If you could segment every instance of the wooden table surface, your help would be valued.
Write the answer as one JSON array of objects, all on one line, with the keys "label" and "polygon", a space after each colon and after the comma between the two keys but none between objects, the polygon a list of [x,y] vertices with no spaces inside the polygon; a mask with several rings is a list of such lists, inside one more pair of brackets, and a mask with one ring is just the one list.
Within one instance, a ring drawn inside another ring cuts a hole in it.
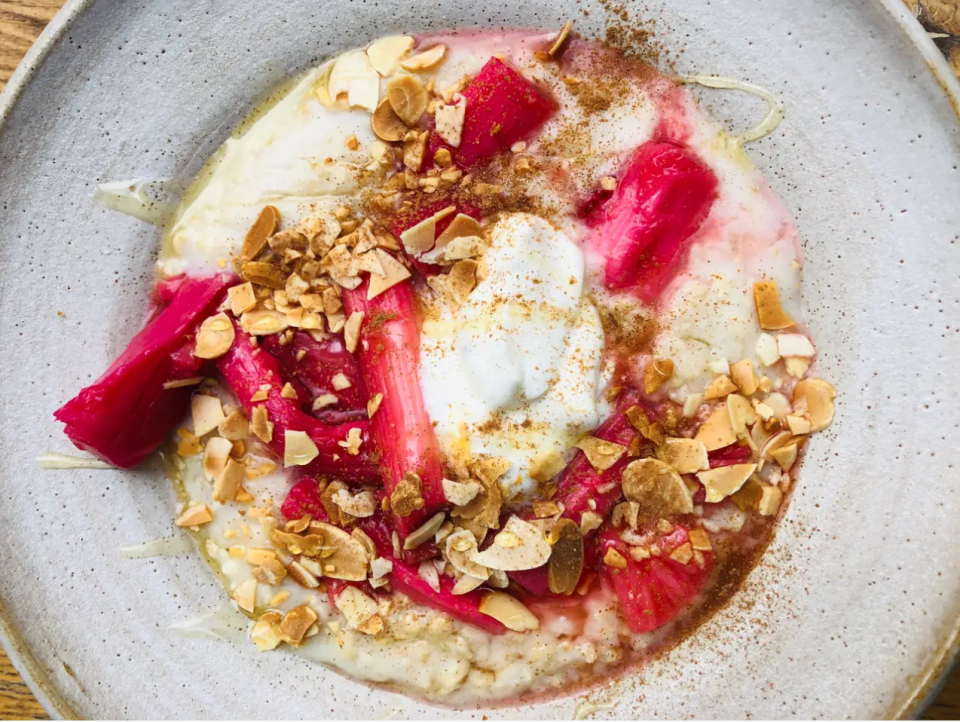
[{"label": "wooden table surface", "polygon": [[[65,0],[0,0],[0,90],[5,85],[22,57]],[[904,0],[930,31],[947,36],[936,39],[938,44],[950,60],[953,67],[960,74],[960,0]],[[0,720],[25,719],[48,719],[47,715],[22,681],[4,653],[0,649]],[[960,668],[958,668],[924,718],[936,720],[960,719]]]}]

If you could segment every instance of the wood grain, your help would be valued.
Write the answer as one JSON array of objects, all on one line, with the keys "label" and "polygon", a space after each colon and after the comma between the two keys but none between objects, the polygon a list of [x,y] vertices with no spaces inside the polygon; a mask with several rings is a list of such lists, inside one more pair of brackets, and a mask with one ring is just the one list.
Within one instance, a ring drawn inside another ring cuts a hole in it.
[{"label": "wood grain", "polygon": [[[63,4],[64,0],[0,0],[0,90],[6,84],[20,60],[43,29]],[[0,720],[29,719],[48,719],[43,709],[33,697],[4,653],[0,649]],[[939,18],[945,19],[951,30],[957,30],[952,26],[960,20],[960,0],[932,0],[927,7],[925,0],[903,0],[906,4],[918,14],[928,29],[949,32],[946,28],[929,27]],[[960,667],[948,681],[944,689],[923,719],[938,720],[960,720]],[[960,38],[949,38],[953,42],[941,46],[952,60],[953,67],[960,73]]]}]

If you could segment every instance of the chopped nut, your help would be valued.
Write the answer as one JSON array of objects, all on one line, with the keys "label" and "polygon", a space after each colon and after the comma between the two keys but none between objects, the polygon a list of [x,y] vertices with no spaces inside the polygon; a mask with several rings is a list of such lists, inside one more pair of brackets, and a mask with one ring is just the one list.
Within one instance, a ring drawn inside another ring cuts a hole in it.
[{"label": "chopped nut", "polygon": [[230,457],[226,462],[220,474],[214,482],[213,499],[221,503],[234,500],[241,487],[244,477],[244,466]]},{"label": "chopped nut", "polygon": [[308,589],[314,589],[319,587],[320,582],[316,575],[307,569],[304,565],[296,561],[292,561],[287,567],[287,573],[290,578],[299,585]]},{"label": "chopped nut", "polygon": [[382,403],[384,396],[382,393],[375,394],[368,400],[367,405],[368,418],[372,418],[379,409]]},{"label": "chopped nut", "polygon": [[466,99],[461,97],[459,101],[454,104],[443,104],[437,107],[435,114],[437,134],[452,147],[459,147],[465,118]]},{"label": "chopped nut", "polygon": [[346,348],[348,352],[353,353],[356,351],[359,341],[360,331],[364,316],[363,312],[356,311],[351,313],[344,326],[344,339]]},{"label": "chopped nut", "polygon": [[175,521],[176,526],[181,527],[189,527],[200,526],[213,520],[213,513],[205,503],[198,503],[186,509]]},{"label": "chopped nut", "polygon": [[702,551],[708,551],[712,550],[712,545],[706,532],[702,529],[693,529],[689,531],[689,540],[693,550]]},{"label": "chopped nut", "polygon": [[256,297],[251,283],[247,282],[228,289],[228,296],[233,314],[238,317],[245,312],[254,308],[256,304]]},{"label": "chopped nut", "polygon": [[593,468],[599,471],[604,471],[616,464],[626,451],[626,447],[621,445],[594,437],[587,437],[577,442],[576,446],[582,450]]},{"label": "chopped nut", "polygon": [[274,423],[269,420],[269,415],[266,407],[262,405],[258,405],[253,408],[251,427],[252,432],[263,442],[268,444],[273,440]]},{"label": "chopped nut", "polygon": [[709,452],[729,445],[737,441],[737,437],[731,423],[730,415],[724,402],[716,406],[714,410],[704,423],[700,426],[696,434],[695,439],[703,442]]},{"label": "chopped nut", "polygon": [[700,440],[681,438],[666,438],[663,445],[657,447],[656,452],[657,458],[669,465],[680,474],[690,474],[709,469],[709,462],[705,444]]},{"label": "chopped nut", "polygon": [[600,515],[593,511],[584,511],[581,515],[581,520],[580,527],[581,535],[585,536],[589,533],[599,528],[603,524],[603,519]]},{"label": "chopped nut", "polygon": [[403,142],[403,162],[406,168],[417,173],[422,167],[429,135],[429,131],[424,131],[420,133],[411,131],[405,135]]},{"label": "chopped nut", "polygon": [[369,560],[364,544],[347,532],[340,528],[323,522],[313,521],[311,525],[311,530],[315,529],[321,532],[327,546],[332,547],[334,551],[327,556],[323,556],[324,563],[323,570],[326,577],[351,581],[362,581],[366,579]]},{"label": "chopped nut", "polygon": [[644,371],[644,379],[645,393],[649,395],[654,393],[667,381],[671,378],[674,372],[674,364],[672,360],[666,359],[653,359],[647,366]]},{"label": "chopped nut", "polygon": [[266,205],[246,234],[241,252],[241,257],[251,260],[257,257],[265,245],[269,237],[275,233],[280,221],[279,211],[273,206]]},{"label": "chopped nut", "polygon": [[252,573],[254,578],[260,583],[270,586],[274,586],[280,583],[287,576],[287,571],[284,566],[277,558],[264,560],[262,564],[257,566]]},{"label": "chopped nut", "polygon": [[795,322],[784,312],[782,308],[776,283],[770,282],[760,282],[753,285],[755,303],[760,327],[765,330],[779,330],[794,326]]},{"label": "chopped nut", "polygon": [[379,608],[375,600],[355,587],[347,586],[336,596],[335,605],[347,619],[348,628],[355,629],[369,620],[377,614]]},{"label": "chopped nut", "polygon": [[251,261],[242,264],[240,268],[241,274],[246,280],[265,287],[276,290],[283,289],[285,285],[285,275],[280,269],[269,263]]},{"label": "chopped nut", "polygon": [[616,549],[609,546],[603,558],[604,565],[619,569],[626,569],[628,565],[626,558]]},{"label": "chopped nut", "polygon": [[359,518],[366,518],[374,515],[377,509],[377,503],[372,493],[367,490],[360,491],[355,494],[346,489],[340,489],[333,496],[334,501],[338,507],[352,516]]},{"label": "chopped nut", "polygon": [[387,83],[386,90],[386,96],[395,114],[408,126],[415,126],[426,110],[428,99],[428,94],[421,80],[415,76],[405,74],[396,76]]},{"label": "chopped nut", "polygon": [[341,372],[339,372],[331,378],[331,383],[335,390],[339,391],[347,389],[351,387],[353,383]]},{"label": "chopped nut", "polygon": [[182,457],[188,457],[198,454],[202,450],[202,446],[198,437],[186,429],[179,429],[177,433],[180,438],[177,448],[177,454]]},{"label": "chopped nut", "polygon": [[444,57],[446,53],[446,46],[441,44],[432,47],[407,59],[400,61],[401,67],[406,70],[416,72],[428,70],[438,64]]},{"label": "chopped nut", "polygon": [[249,424],[247,419],[241,411],[235,410],[229,414],[219,423],[218,428],[219,433],[222,437],[231,441],[236,441],[244,439],[249,435]]},{"label": "chopped nut", "polygon": [[758,419],[758,414],[748,399],[738,394],[731,394],[727,396],[727,408],[730,421],[731,427],[738,438],[746,438],[747,427],[756,423]]},{"label": "chopped nut", "polygon": [[207,480],[212,481],[216,479],[222,472],[226,464],[228,458],[230,458],[233,447],[232,442],[227,439],[220,437],[214,437],[209,440],[204,449],[202,464],[202,469]]},{"label": "chopped nut", "polygon": [[834,401],[837,392],[832,385],[823,379],[807,378],[798,382],[793,393],[793,401],[795,405],[803,401],[806,405],[806,416],[810,419],[812,432],[822,431],[831,424],[835,414]]},{"label": "chopped nut", "polygon": [[788,374],[793,377],[798,378],[803,378],[809,369],[812,362],[810,358],[796,356],[784,357],[785,366]]},{"label": "chopped nut", "polygon": [[697,477],[706,489],[706,502],[711,503],[717,503],[739,490],[756,469],[756,464],[751,463],[747,464],[737,464],[718,468],[698,473]]},{"label": "chopped nut", "polygon": [[528,474],[536,481],[542,483],[549,481],[563,470],[565,463],[562,455],[557,451],[551,451],[533,460],[528,467]]},{"label": "chopped nut", "polygon": [[758,380],[753,367],[753,362],[749,359],[745,359],[734,363],[730,365],[730,375],[733,382],[744,396],[749,396],[756,392],[758,387]]},{"label": "chopped nut", "polygon": [[335,395],[327,393],[319,396],[315,399],[312,405],[312,410],[317,411],[328,406],[338,403],[338,397]]},{"label": "chopped nut", "polygon": [[640,506],[637,502],[630,501],[620,503],[615,506],[611,515],[611,524],[616,528],[627,526],[631,529],[637,528],[639,518]]},{"label": "chopped nut", "polygon": [[359,147],[359,143],[357,138],[355,134],[350,134],[345,140],[345,145],[348,149],[352,151],[356,151]]},{"label": "chopped nut", "polygon": [[547,567],[549,588],[552,593],[569,595],[574,592],[579,582],[584,564],[584,544],[578,524],[569,519],[561,519],[551,528],[550,539],[552,550]]},{"label": "chopped nut", "polygon": [[642,437],[651,441],[658,446],[662,444],[666,438],[659,422],[650,422],[646,412],[638,406],[632,406],[624,412],[631,425],[639,431]]},{"label": "chopped nut", "polygon": [[218,397],[196,394],[191,399],[191,412],[196,436],[201,437],[214,430],[224,418],[221,402]]},{"label": "chopped nut", "polygon": [[795,334],[781,334],[776,337],[778,352],[781,357],[800,357],[811,358],[816,355],[815,348],[807,337],[802,334],[797,333]]},{"label": "chopped nut", "polygon": [[328,93],[334,101],[340,100],[345,96],[349,107],[362,107],[373,113],[378,100],[380,79],[379,74],[372,67],[365,52],[361,50],[343,54],[336,59],[329,77],[328,86]]},{"label": "chopped nut", "polygon": [[402,480],[395,488],[390,497],[391,508],[396,516],[405,517],[424,507],[425,503],[421,494],[421,481],[419,475],[412,472],[407,472]]},{"label": "chopped nut", "polygon": [[383,77],[387,77],[393,74],[400,60],[414,45],[414,38],[407,36],[389,36],[375,41],[365,50],[370,63],[377,72]]},{"label": "chopped nut", "polygon": [[378,247],[376,253],[383,271],[383,275],[371,275],[367,292],[367,300],[371,300],[390,288],[411,277],[410,271],[399,261],[393,255]]},{"label": "chopped nut", "polygon": [[299,646],[309,630],[318,619],[316,612],[307,605],[300,605],[290,610],[283,618],[279,627],[281,639],[294,646]]},{"label": "chopped nut", "polygon": [[782,499],[782,492],[777,486],[764,486],[758,506],[758,512],[763,516],[772,516],[776,514],[779,509]]},{"label": "chopped nut", "polygon": [[535,517],[539,519],[552,517],[555,516],[561,512],[560,508],[554,501],[533,501],[532,506]]},{"label": "chopped nut", "polygon": [[456,506],[464,506],[468,504],[481,492],[482,488],[478,483],[472,481],[462,482],[464,483],[443,479],[442,484],[443,489],[446,500]]},{"label": "chopped nut", "polygon": [[194,354],[197,358],[210,359],[218,358],[228,352],[235,340],[235,331],[233,323],[225,313],[219,313],[204,320],[201,324],[197,333]]},{"label": "chopped nut", "polygon": [[647,514],[665,517],[677,514],[685,514],[693,512],[693,500],[689,489],[675,470],[660,460],[649,458],[632,461],[624,470],[622,476],[622,485],[624,497],[629,501],[638,502],[641,511]]},{"label": "chopped nut", "polygon": [[434,154],[434,162],[438,167],[443,168],[450,166],[452,163],[452,156],[448,148],[438,148]]},{"label": "chopped nut", "polygon": [[508,594],[501,592],[487,592],[482,597],[478,608],[480,613],[490,616],[499,621],[510,630],[518,632],[533,631],[539,629],[539,620],[519,600]]},{"label": "chopped nut", "polygon": [[711,400],[725,397],[730,394],[739,390],[737,386],[727,375],[721,375],[716,378],[708,387],[704,395],[704,400]]},{"label": "chopped nut", "polygon": [[421,221],[400,234],[400,238],[406,251],[413,255],[420,255],[434,247],[437,223],[456,211],[456,207],[451,205],[439,211],[432,216]]},{"label": "chopped nut", "polygon": [[291,383],[288,382],[284,384],[281,390],[281,397],[288,399],[297,399],[298,397],[297,393]]},{"label": "chopped nut", "polygon": [[232,596],[242,610],[253,613],[256,605],[256,599],[257,583],[255,579],[250,579],[241,583],[234,591]]},{"label": "chopped nut", "polygon": [[786,421],[791,433],[798,436],[811,433],[812,425],[809,420],[801,416],[791,415],[787,415]]},{"label": "chopped nut", "polygon": [[281,620],[281,616],[279,612],[269,611],[261,615],[254,625],[250,633],[250,637],[259,652],[269,651],[275,649],[283,641],[279,629],[279,623]]},{"label": "chopped nut", "polygon": [[688,564],[693,559],[693,549],[690,542],[687,542],[676,548],[670,555],[670,558],[684,565]]},{"label": "chopped nut", "polygon": [[348,431],[347,439],[337,442],[339,446],[347,450],[348,454],[353,456],[357,456],[363,442],[362,435],[362,430],[358,427],[351,427]]},{"label": "chopped nut", "polygon": [[784,472],[789,472],[796,461],[798,454],[798,444],[792,443],[770,451],[770,456],[774,459]]},{"label": "chopped nut", "polygon": [[447,515],[442,511],[437,513],[415,530],[408,534],[403,543],[403,550],[409,550],[416,549],[424,543],[431,540],[442,525]]},{"label": "chopped nut", "polygon": [[612,191],[616,190],[617,186],[617,179],[612,176],[605,176],[600,179],[600,185],[603,190],[608,191]]}]

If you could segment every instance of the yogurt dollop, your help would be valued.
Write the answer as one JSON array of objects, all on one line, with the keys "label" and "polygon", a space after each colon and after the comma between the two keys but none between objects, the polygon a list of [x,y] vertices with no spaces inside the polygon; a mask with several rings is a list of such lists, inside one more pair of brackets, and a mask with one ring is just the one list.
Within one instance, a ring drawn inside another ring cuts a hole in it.
[{"label": "yogurt dollop", "polygon": [[534,460],[569,449],[578,436],[597,426],[606,410],[600,397],[604,334],[597,309],[584,297],[584,257],[577,243],[542,219],[528,214],[513,214],[498,222],[492,232],[492,244],[484,256],[487,273],[455,316],[446,311],[440,321],[425,321],[421,345],[420,375],[425,401],[442,447],[449,453],[458,445],[469,443],[472,454],[489,454],[509,459],[514,465],[503,478],[507,494],[530,491],[533,483],[527,470]]}]

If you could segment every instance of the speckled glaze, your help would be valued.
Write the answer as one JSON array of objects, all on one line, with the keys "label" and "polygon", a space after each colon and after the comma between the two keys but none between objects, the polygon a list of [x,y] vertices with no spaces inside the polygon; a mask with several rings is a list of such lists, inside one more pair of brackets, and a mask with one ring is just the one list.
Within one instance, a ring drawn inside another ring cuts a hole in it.
[{"label": "speckled glaze", "polygon": [[[788,117],[776,133],[748,149],[794,215],[804,241],[807,316],[821,350],[821,371],[840,391],[837,422],[812,442],[796,494],[774,544],[734,601],[679,647],[629,678],[574,698],[505,710],[462,710],[463,717],[571,718],[582,701],[611,706],[595,714],[613,717],[876,717],[913,714],[955,647],[960,605],[958,450],[960,359],[960,129],[955,112],[960,86],[897,0],[849,2],[672,1],[645,5],[665,46],[684,49],[677,69],[734,76],[766,86],[786,99]],[[0,638],[49,711],[62,716],[157,718],[316,718],[451,717],[451,712],[361,685],[287,654],[257,654],[251,645],[177,636],[169,625],[217,606],[223,591],[196,555],[125,561],[118,547],[171,534],[172,491],[158,463],[134,472],[37,470],[35,457],[46,450],[72,451],[50,413],[106,367],[144,316],[158,230],[105,210],[91,200],[95,183],[120,179],[190,178],[244,114],[272,87],[331,53],[388,33],[478,24],[556,27],[573,16],[580,32],[602,34],[606,13],[591,0],[576,5],[548,0],[508,0],[467,6],[441,2],[192,2],[135,3],[102,0],[69,3],[28,56],[0,102],[0,336],[4,341],[0,442],[5,453],[0,488]],[[703,95],[718,116],[736,125],[759,112],[753,100],[733,95]]]}]

